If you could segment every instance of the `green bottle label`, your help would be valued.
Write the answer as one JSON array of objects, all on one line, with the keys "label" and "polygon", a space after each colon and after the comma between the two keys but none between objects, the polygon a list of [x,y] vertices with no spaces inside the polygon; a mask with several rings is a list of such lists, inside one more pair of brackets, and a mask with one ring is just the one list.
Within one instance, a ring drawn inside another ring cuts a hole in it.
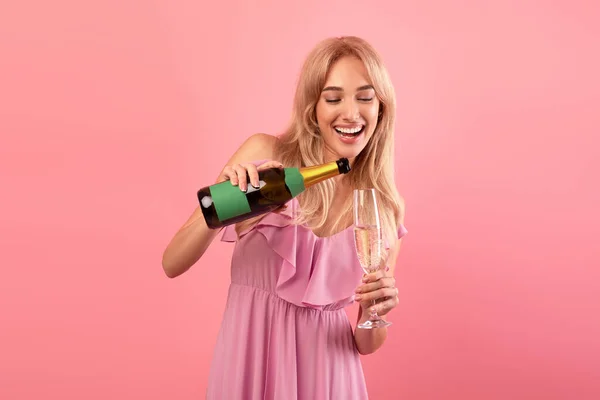
[{"label": "green bottle label", "polygon": [[300,172],[297,168],[285,168],[285,180],[286,184],[290,191],[293,197],[295,197],[299,194],[305,190],[304,182],[304,178]]},{"label": "green bottle label", "polygon": [[233,186],[230,181],[225,181],[211,186],[210,191],[215,209],[220,222],[250,212],[251,210],[245,193],[240,190],[238,186]]},{"label": "green bottle label", "polygon": [[[251,208],[246,194],[239,189],[239,186],[232,185],[230,181],[226,181],[210,186],[210,192],[219,221],[224,221],[251,212]],[[305,190],[304,182],[304,178],[297,168],[285,168],[285,182],[293,198]]]}]

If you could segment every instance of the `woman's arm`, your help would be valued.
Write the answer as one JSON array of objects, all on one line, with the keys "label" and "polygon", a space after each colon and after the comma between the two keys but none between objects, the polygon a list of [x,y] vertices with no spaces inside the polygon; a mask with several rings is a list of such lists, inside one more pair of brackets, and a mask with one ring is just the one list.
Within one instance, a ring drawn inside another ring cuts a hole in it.
[{"label": "woman's arm", "polygon": [[[162,266],[165,273],[168,277],[173,278],[183,274],[199,260],[220,231],[208,228],[199,205],[176,233],[164,251],[162,259]],[[228,161],[227,165],[217,179],[217,183],[230,179],[236,185],[238,180],[236,173],[240,176],[245,176],[246,171],[242,164],[253,160],[266,159],[271,159],[277,137],[265,134],[254,134],[246,140]],[[246,181],[238,183],[243,190],[247,185]],[[254,166],[250,174],[251,181],[256,177],[252,175],[256,170]]]}]

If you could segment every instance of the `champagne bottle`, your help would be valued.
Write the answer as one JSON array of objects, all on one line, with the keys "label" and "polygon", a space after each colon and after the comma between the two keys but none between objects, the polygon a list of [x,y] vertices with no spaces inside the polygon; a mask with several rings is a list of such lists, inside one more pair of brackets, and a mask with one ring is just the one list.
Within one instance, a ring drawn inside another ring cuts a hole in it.
[{"label": "champagne bottle", "polygon": [[274,210],[297,196],[309,187],[325,180],[339,175],[348,173],[351,169],[347,158],[342,158],[336,161],[315,166],[298,168],[272,168],[259,171],[259,188],[254,187],[248,182],[248,188],[245,193],[237,186],[232,185],[229,180],[199,189],[197,195],[203,215],[209,228],[216,229],[242,221]]}]

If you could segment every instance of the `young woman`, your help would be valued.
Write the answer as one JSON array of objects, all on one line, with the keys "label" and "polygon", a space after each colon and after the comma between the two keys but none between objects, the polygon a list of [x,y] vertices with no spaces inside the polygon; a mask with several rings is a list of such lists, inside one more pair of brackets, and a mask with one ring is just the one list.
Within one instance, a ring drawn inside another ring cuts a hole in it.
[{"label": "young woman", "polygon": [[[403,204],[394,184],[394,140],[395,94],[388,74],[377,52],[365,41],[356,37],[329,38],[317,45],[307,57],[298,83],[290,126],[281,136],[256,134],[248,138],[232,156],[216,181],[229,180],[244,191],[250,183],[258,187],[257,170],[270,167],[317,165],[344,157],[350,159],[351,172],[313,186],[290,203],[286,208],[225,228],[221,240],[235,243],[231,267],[232,281],[211,368],[207,393],[208,399],[364,399],[368,397],[359,355],[374,353],[386,340],[387,328],[353,330],[343,308],[354,301],[360,302],[358,322],[366,321],[373,306],[381,317],[397,306],[398,299],[393,276],[401,238],[406,232],[403,225]],[[375,188],[385,238],[389,246],[387,269],[363,276],[354,247],[352,225],[352,193],[354,188]],[[176,234],[164,252],[163,267],[169,278],[183,273],[198,261],[219,232],[208,228],[198,207]]]}]

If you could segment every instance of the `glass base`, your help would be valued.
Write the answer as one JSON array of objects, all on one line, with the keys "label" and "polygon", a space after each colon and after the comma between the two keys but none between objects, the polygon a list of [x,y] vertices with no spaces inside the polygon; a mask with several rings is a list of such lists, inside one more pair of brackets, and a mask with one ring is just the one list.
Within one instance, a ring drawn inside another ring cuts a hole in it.
[{"label": "glass base", "polygon": [[386,321],[382,319],[370,319],[361,324],[357,325],[358,328],[364,329],[368,329],[381,328],[386,327],[392,325],[392,323],[388,321]]}]

